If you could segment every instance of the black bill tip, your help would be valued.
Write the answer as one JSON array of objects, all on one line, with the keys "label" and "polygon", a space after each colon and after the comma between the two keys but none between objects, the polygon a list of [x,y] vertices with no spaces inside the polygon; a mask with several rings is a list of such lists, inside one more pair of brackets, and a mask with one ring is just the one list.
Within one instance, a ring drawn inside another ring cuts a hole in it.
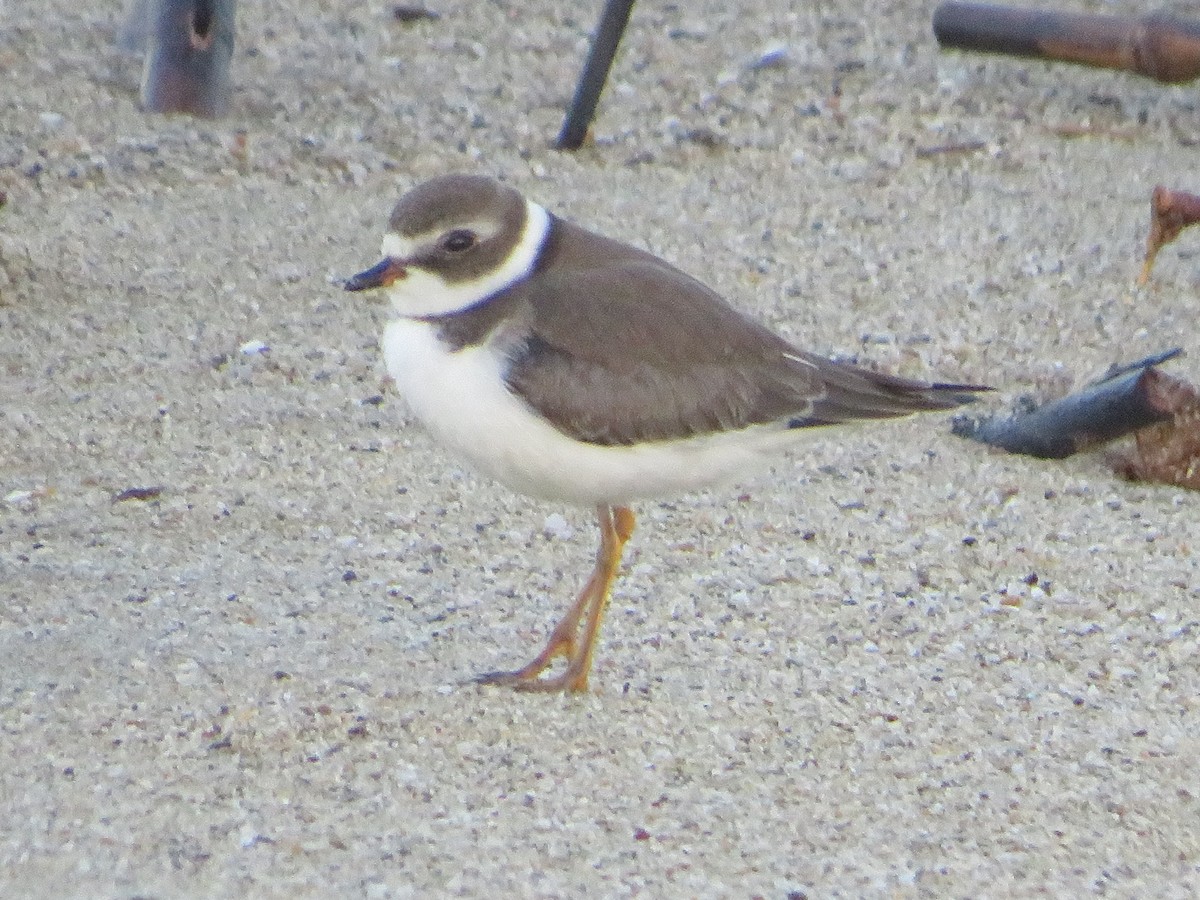
[{"label": "black bill tip", "polygon": [[398,261],[390,258],[386,258],[374,266],[356,274],[345,281],[342,285],[346,291],[361,291],[373,289],[389,285],[406,274],[405,267]]}]

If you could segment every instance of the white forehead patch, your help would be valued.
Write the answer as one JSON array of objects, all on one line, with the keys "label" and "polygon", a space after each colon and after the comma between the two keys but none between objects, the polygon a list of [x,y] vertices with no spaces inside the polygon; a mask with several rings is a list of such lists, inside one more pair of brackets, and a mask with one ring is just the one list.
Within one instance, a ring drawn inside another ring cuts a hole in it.
[{"label": "white forehead patch", "polygon": [[[449,283],[437,275],[414,268],[408,269],[406,277],[398,279],[389,286],[389,295],[395,312],[401,317],[412,318],[445,315],[465,309],[530,273],[550,227],[550,215],[538,204],[525,200],[526,216],[522,234],[510,253],[498,267],[470,281]],[[409,258],[422,246],[428,246],[440,233],[408,237],[388,232],[383,238],[381,248],[384,256],[402,260]],[[463,223],[460,227],[473,229],[484,240],[497,236],[499,225],[495,222]]]},{"label": "white forehead patch", "polygon": [[384,236],[381,243],[381,253],[384,258],[407,258],[411,256],[418,246],[416,242],[411,239],[389,231]]},{"label": "white forehead patch", "polygon": [[[385,234],[382,241],[382,252],[385,257],[407,258],[420,248],[434,244],[446,231],[440,229],[426,232],[416,235],[402,235],[392,232]],[[490,240],[498,235],[503,224],[493,219],[456,223],[453,228],[469,230],[475,233],[480,241]]]}]

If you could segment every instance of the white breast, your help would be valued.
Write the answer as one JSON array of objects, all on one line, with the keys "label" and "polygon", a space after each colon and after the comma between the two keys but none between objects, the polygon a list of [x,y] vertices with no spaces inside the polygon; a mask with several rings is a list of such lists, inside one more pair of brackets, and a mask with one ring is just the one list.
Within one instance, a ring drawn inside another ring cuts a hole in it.
[{"label": "white breast", "polygon": [[637,499],[672,496],[732,479],[765,466],[763,454],[794,443],[796,432],[765,427],[685,441],[660,442],[634,447],[606,447],[575,441],[542,419],[504,385],[504,360],[486,344],[452,352],[437,337],[436,325],[401,318],[388,323],[382,340],[386,368],[415,414],[438,439],[458,452],[476,467],[515,490],[538,497],[588,505],[627,503]]}]

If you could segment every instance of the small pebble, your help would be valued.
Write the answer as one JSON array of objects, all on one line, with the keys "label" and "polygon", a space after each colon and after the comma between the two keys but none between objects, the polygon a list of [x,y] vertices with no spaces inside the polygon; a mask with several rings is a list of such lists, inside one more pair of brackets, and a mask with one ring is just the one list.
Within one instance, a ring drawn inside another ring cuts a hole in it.
[{"label": "small pebble", "polygon": [[778,44],[766,47],[757,58],[748,63],[747,68],[751,70],[774,69],[786,68],[789,61],[789,51],[786,45]]},{"label": "small pebble", "polygon": [[543,532],[550,537],[562,540],[568,540],[573,536],[574,530],[563,515],[559,513],[550,513],[543,522]]}]

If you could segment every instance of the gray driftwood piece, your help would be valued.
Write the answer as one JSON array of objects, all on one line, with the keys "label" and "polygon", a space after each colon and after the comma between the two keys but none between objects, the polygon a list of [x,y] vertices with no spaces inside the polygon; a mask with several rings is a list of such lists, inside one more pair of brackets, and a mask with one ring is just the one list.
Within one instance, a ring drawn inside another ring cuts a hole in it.
[{"label": "gray driftwood piece", "polygon": [[1015,453],[1060,460],[1081,451],[1093,449],[1112,440],[1172,418],[1172,413],[1157,406],[1154,401],[1153,382],[1164,377],[1153,367],[1181,354],[1178,348],[1110,372],[1106,377],[1076,393],[1012,417],[979,420],[966,416],[956,417],[952,427],[954,435],[968,438]]}]

